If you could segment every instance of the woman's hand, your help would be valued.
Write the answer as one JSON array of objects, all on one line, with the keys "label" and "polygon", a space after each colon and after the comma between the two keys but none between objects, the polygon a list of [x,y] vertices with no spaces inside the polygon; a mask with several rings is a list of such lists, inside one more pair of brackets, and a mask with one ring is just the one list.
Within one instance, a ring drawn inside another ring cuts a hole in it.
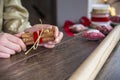
[{"label": "woman's hand", "polygon": [[16,37],[17,35],[21,36],[19,35],[21,34],[16,34],[16,36],[6,33],[0,33],[0,58],[9,58],[9,57],[17,52],[19,52],[23,50],[24,51],[26,51],[26,46],[20,38]]},{"label": "woman's hand", "polygon": [[55,39],[54,41],[50,41],[46,43],[40,44],[40,46],[43,46],[47,48],[51,48],[55,47],[56,44],[60,43],[60,41],[61,41],[63,37],[63,33],[58,30],[58,27],[52,25],[46,24],[37,24],[35,25],[31,28],[25,30],[25,32],[34,32],[42,29],[43,28],[50,28],[54,29],[54,33],[55,31],[54,35]]}]

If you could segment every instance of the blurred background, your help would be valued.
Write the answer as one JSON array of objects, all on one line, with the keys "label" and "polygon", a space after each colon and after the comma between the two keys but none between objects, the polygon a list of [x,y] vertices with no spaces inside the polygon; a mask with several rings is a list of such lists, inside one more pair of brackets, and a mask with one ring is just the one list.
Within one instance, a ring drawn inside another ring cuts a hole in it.
[{"label": "blurred background", "polygon": [[97,4],[100,3],[104,4],[106,2],[111,5],[116,9],[117,9],[116,12],[118,14],[120,14],[120,8],[119,10],[120,0],[22,0],[22,4],[26,7],[30,14],[30,21],[32,25],[39,23],[40,23],[39,20],[41,18],[43,22],[43,23],[56,25],[60,27],[62,27],[64,23],[66,20],[70,20],[74,22],[78,22],[81,17],[84,16],[90,17],[90,14],[92,7],[93,4]]}]

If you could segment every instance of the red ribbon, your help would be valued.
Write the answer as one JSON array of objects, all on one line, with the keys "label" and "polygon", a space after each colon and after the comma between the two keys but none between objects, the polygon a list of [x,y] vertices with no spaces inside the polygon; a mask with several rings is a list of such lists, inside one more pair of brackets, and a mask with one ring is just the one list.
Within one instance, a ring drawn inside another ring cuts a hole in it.
[{"label": "red ribbon", "polygon": [[[33,32],[33,37],[35,43],[36,41],[37,40],[39,35],[41,32],[41,30],[39,30],[38,34],[37,32]],[[42,39],[41,37],[39,42],[42,43],[43,42]]]},{"label": "red ribbon", "polygon": [[85,16],[84,16],[80,18],[80,23],[84,25],[85,26],[89,26],[91,23],[91,21]]},{"label": "red ribbon", "polygon": [[92,16],[91,21],[100,22],[108,22],[110,20],[108,19],[110,18],[106,17],[101,18],[93,17]]},{"label": "red ribbon", "polygon": [[71,21],[67,20],[66,22],[65,20],[64,27],[63,25],[64,30],[68,37],[69,36],[74,36],[73,32],[70,31],[69,27],[75,24]]},{"label": "red ribbon", "polygon": [[110,17],[110,19],[111,21],[116,23],[120,23],[120,16],[114,16]]}]

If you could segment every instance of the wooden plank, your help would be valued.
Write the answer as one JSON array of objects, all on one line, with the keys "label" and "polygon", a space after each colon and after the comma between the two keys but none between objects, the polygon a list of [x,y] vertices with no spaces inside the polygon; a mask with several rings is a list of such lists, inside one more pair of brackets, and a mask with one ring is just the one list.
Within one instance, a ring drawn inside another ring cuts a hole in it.
[{"label": "wooden plank", "polygon": [[63,40],[63,41],[54,48],[52,49],[45,49],[41,47],[40,46],[37,50],[31,51],[26,57],[23,52],[13,56],[9,59],[0,59],[1,63],[0,61],[0,80],[64,80],[70,76],[76,69],[89,55],[97,46],[100,42],[101,41],[89,41],[81,39],[79,36],[78,36],[71,38]]}]

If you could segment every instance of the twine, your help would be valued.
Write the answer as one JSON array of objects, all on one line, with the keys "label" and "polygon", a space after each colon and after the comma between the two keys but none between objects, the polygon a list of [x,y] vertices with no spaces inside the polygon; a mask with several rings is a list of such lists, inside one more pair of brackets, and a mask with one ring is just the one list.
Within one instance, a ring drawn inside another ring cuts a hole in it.
[{"label": "twine", "polygon": [[[31,48],[26,51],[25,54],[26,55],[33,49],[34,50],[38,48],[40,41],[41,36],[43,32],[43,28],[40,33],[38,31],[38,38],[37,39]],[[42,25],[42,20],[40,18],[39,20]]]},{"label": "twine", "polygon": [[38,48],[40,41],[41,36],[43,32],[43,29],[42,29],[40,34],[38,34],[38,38],[37,39],[31,48],[25,52],[25,56],[26,55],[33,49],[34,50]]}]

